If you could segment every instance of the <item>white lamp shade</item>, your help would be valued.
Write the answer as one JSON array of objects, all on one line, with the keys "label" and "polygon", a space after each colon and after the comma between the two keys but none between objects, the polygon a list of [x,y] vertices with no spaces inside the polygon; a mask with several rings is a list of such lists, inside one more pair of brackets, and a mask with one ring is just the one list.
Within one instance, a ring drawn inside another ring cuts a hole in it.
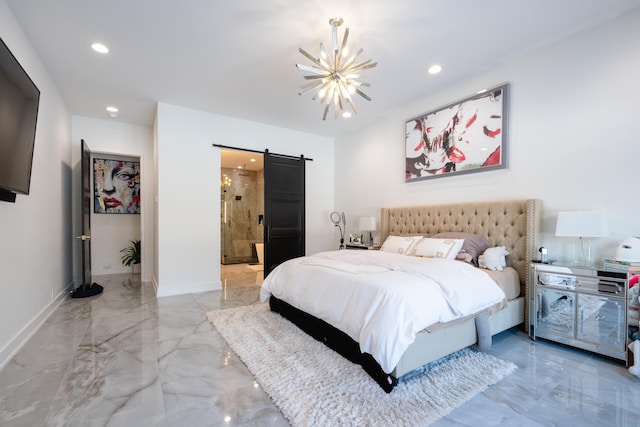
[{"label": "white lamp shade", "polygon": [[359,222],[359,230],[362,231],[373,231],[377,230],[377,222],[375,217],[360,217]]},{"label": "white lamp shade", "polygon": [[559,212],[557,222],[555,235],[562,237],[606,237],[609,235],[608,228],[604,215],[600,212],[594,211],[571,211],[569,212]]}]

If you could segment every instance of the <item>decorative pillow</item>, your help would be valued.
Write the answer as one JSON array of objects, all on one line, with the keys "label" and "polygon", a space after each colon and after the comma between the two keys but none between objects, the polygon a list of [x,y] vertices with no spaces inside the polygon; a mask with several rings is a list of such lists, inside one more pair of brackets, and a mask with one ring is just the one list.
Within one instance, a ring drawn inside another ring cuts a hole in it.
[{"label": "decorative pillow", "polygon": [[504,246],[488,248],[478,259],[479,267],[484,268],[489,270],[493,270],[502,271],[504,267],[506,267],[506,257],[509,253]]},{"label": "decorative pillow", "polygon": [[422,238],[415,246],[411,252],[410,255],[426,257],[454,259],[462,247],[464,242],[464,239],[451,239],[429,238]]},{"label": "decorative pillow", "polygon": [[412,249],[416,242],[422,240],[422,236],[394,236],[392,235],[387,237],[383,244],[380,248],[380,251],[396,253],[401,254],[406,254]]},{"label": "decorative pillow", "polygon": [[461,261],[472,264],[476,265],[471,254],[467,252],[465,252],[464,248],[456,255],[455,259]]},{"label": "decorative pillow", "polygon": [[465,239],[462,248],[458,254],[456,259],[471,263],[477,266],[478,264],[478,257],[486,250],[491,247],[491,244],[485,236],[477,234],[465,232],[443,232],[432,235],[435,238],[442,238]]}]

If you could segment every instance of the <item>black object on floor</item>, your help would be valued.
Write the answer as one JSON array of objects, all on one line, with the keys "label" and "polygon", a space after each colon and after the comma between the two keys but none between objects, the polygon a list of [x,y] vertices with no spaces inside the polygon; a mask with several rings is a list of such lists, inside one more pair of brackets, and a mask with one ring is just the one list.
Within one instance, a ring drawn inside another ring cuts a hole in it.
[{"label": "black object on floor", "polygon": [[88,297],[100,294],[103,290],[102,286],[94,282],[93,284],[87,285],[86,284],[81,286],[72,292],[70,295],[73,298],[81,298]]}]

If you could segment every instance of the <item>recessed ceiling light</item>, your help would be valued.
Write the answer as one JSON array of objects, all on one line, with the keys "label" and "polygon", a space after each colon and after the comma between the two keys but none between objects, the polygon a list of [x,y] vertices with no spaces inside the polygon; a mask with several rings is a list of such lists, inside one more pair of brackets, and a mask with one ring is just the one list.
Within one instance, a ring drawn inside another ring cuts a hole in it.
[{"label": "recessed ceiling light", "polygon": [[436,64],[429,67],[428,72],[430,74],[436,74],[442,71],[442,67],[439,65]]},{"label": "recessed ceiling light", "polygon": [[255,158],[251,158],[250,161],[251,162],[256,162],[256,159]]},{"label": "recessed ceiling light", "polygon": [[100,43],[93,43],[91,46],[92,49],[97,52],[105,54],[109,52],[109,49],[104,45]]},{"label": "recessed ceiling light", "polygon": [[114,118],[118,116],[118,108],[117,108],[113,106],[107,106],[106,109],[108,111],[109,117]]},{"label": "recessed ceiling light", "polygon": [[348,118],[352,117],[352,113],[348,111],[345,111],[342,115],[343,118]]}]

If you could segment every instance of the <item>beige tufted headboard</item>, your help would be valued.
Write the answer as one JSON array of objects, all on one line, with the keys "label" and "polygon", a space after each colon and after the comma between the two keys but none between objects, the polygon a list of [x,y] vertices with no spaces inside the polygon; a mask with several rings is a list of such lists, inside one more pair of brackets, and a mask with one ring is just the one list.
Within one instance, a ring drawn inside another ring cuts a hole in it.
[{"label": "beige tufted headboard", "polygon": [[[536,254],[541,242],[540,238],[542,211],[542,201],[535,199],[521,200],[493,201],[424,206],[382,208],[381,215],[380,241],[384,242],[388,235],[431,234],[448,231],[461,231],[485,235],[494,246],[505,246],[509,253],[507,260],[508,264],[515,268],[519,275],[521,283],[524,288],[525,302],[529,302],[529,263],[537,258]],[[528,324],[528,307],[525,313],[525,320]]]}]

